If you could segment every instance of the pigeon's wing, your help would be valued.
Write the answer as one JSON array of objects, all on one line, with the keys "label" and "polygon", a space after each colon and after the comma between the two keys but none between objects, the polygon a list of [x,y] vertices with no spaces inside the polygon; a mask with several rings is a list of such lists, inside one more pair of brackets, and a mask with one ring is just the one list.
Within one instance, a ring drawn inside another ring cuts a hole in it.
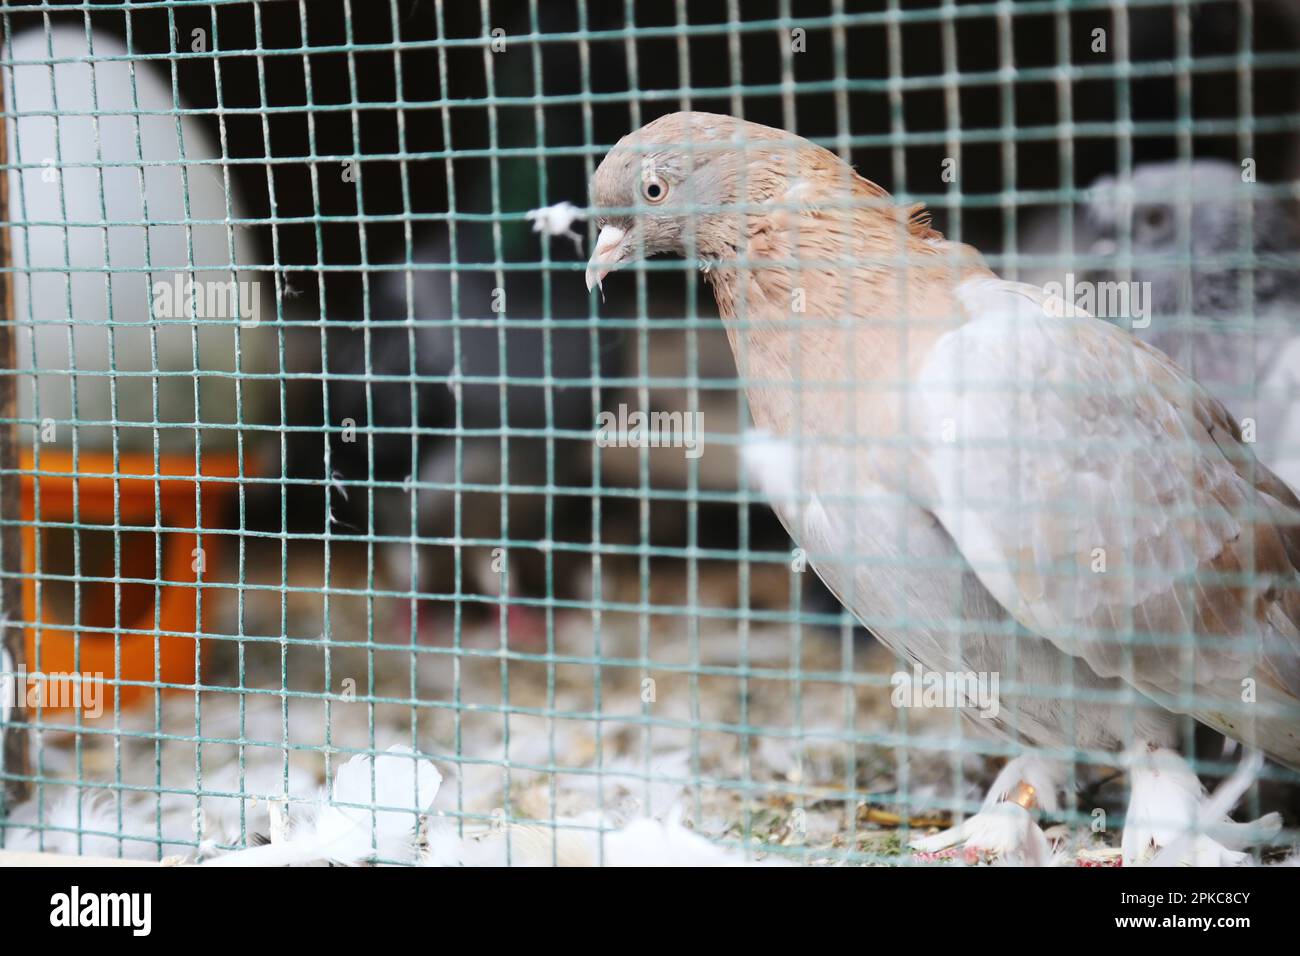
[{"label": "pigeon's wing", "polygon": [[[917,486],[986,587],[1021,624],[1086,662],[1101,676],[1121,678],[1164,703],[1295,763],[1300,760],[1300,540],[1300,503],[1288,488],[1255,459],[1226,410],[1166,357],[1119,329],[1077,312],[1034,287],[988,278],[965,281],[958,295],[971,320],[939,339],[920,371],[908,405],[922,470]],[[1242,729],[1242,702],[1253,694],[1258,701],[1289,712],[1289,718]]]}]

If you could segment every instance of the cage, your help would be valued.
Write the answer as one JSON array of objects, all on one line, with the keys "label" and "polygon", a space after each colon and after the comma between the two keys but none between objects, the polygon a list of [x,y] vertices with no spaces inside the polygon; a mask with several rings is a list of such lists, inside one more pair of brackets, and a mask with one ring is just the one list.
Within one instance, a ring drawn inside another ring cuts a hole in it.
[{"label": "cage", "polygon": [[[985,793],[1046,841],[1005,854],[1019,862],[1116,865],[1125,824],[1138,821],[1141,761],[1180,751],[1192,776],[1260,820],[1234,862],[1282,860],[1295,837],[1300,777],[1282,758],[1260,762],[1197,682],[1170,692],[1167,750],[1133,754],[1154,690],[1117,664],[1103,687],[1083,662],[1028,678],[1015,664],[1026,635],[1007,624],[1003,670],[936,664],[904,639],[928,616],[960,615],[961,593],[882,625],[828,569],[840,562],[936,583],[972,567],[905,548],[879,568],[855,551],[871,530],[827,556],[773,510],[774,494],[744,471],[772,460],[751,434],[761,376],[734,355],[698,251],[630,262],[592,291],[584,278],[610,224],[588,184],[621,137],[678,110],[725,114],[805,137],[908,206],[925,202],[937,232],[976,251],[996,275],[1042,288],[1161,349],[1226,405],[1260,467],[1300,490],[1300,221],[1300,14],[1286,0],[681,0],[665,3],[236,0],[14,3],[3,4],[5,335],[0,338],[0,561],[5,629],[1,851],[157,861],[550,864],[770,862],[955,866],[991,858],[972,846],[912,845],[986,811]],[[1105,745],[1065,734],[1048,747],[1016,726],[983,735],[967,713],[992,673],[992,694],[1050,707],[1053,728],[1075,728],[1093,706],[1119,716]],[[961,505],[1011,526],[1036,508],[1088,523],[1090,499],[1017,502],[1013,476],[958,469],[1004,488],[1005,498]],[[1289,612],[1300,551],[1288,538],[1290,575],[1245,563],[1230,583]],[[1296,636],[1267,665],[1285,700],[1267,717],[1295,742]],[[1063,767],[1060,780],[1004,776],[1026,755]],[[1152,629],[1129,619],[1117,644],[1131,668]],[[1168,637],[1170,675],[1203,635],[1185,627]],[[1044,446],[1013,428],[1003,440],[1026,457]],[[826,385],[812,365],[792,383],[800,396]],[[1132,465],[1145,449],[1119,443],[1104,454]],[[1115,587],[1140,587],[1144,575],[1121,566]],[[855,300],[838,319],[861,319],[871,306]]]}]

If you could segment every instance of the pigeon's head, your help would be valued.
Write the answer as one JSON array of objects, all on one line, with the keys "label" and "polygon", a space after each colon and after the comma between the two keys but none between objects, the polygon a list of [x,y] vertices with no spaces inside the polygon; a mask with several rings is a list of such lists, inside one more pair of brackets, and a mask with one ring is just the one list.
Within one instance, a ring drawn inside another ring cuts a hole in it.
[{"label": "pigeon's head", "polygon": [[[1145,164],[1136,168],[1127,184],[1107,175],[1092,185],[1083,218],[1084,241],[1080,249],[1095,256],[1116,257],[1115,265],[1101,266],[1103,272],[1112,275],[1121,264],[1118,259],[1124,235],[1130,236],[1132,276],[1135,281],[1150,283],[1152,311],[1159,316],[1187,314],[1214,318],[1241,313],[1240,269],[1226,260],[1259,252],[1293,250],[1297,238],[1294,211],[1287,203],[1247,195],[1256,186],[1243,184],[1241,167],[1222,160],[1204,159],[1185,164],[1170,162]],[[1257,306],[1269,296],[1271,279],[1258,271],[1255,289]],[[1185,289],[1191,292],[1188,299],[1181,298]]]},{"label": "pigeon's head", "polygon": [[590,199],[600,230],[585,276],[589,290],[609,273],[630,261],[668,253],[714,258],[736,243],[738,217],[736,206],[752,201],[745,174],[746,165],[754,159],[746,144],[788,137],[780,131],[723,115],[695,112],[681,112],[665,115],[621,139],[600,163],[591,180]]}]

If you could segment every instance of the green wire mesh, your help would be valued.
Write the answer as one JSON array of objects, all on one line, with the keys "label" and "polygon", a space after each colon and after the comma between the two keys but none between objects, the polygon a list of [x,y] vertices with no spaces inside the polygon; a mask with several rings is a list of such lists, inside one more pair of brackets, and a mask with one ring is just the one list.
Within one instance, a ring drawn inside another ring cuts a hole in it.
[{"label": "green wire mesh", "polygon": [[[35,670],[61,647],[78,671],[92,644],[111,664],[102,716],[38,704],[9,714],[0,841],[34,849],[154,858],[250,846],[272,823],[274,806],[307,803],[350,757],[408,745],[443,771],[437,818],[460,834],[502,832],[504,863],[539,851],[520,834],[539,831],[550,863],[565,855],[556,831],[593,835],[596,860],[625,820],[669,811],[741,855],[893,864],[915,828],[977,809],[990,761],[1019,751],[963,732],[958,714],[924,715],[888,707],[895,660],[822,593],[738,467],[744,392],[694,262],[651,261],[607,281],[608,303],[581,289],[586,246],[530,231],[529,209],[586,200],[585,182],[616,137],[673,108],[726,111],[794,130],[836,151],[904,202],[927,201],[948,237],[977,244],[1000,275],[1033,277],[1061,263],[1102,266],[1071,246],[1087,183],[1103,170],[1125,176],[1142,160],[1216,154],[1259,162],[1259,197],[1296,198],[1297,44],[1269,31],[1286,7],[1248,0],[802,3],[492,3],[222,1],[4,4],[0,67],[6,98],[9,250],[16,403],[0,412],[18,442],[4,473],[25,502],[4,502],[5,602],[11,659],[31,636]],[[595,423],[620,406],[702,415],[704,453],[602,447]],[[187,282],[234,291],[211,309],[185,292]],[[1061,819],[1087,827],[1095,817],[1083,796]],[[467,394],[496,408],[490,421],[467,419]],[[1197,770],[1222,776],[1228,766],[1198,749]],[[1114,763],[1108,754],[1069,752],[1082,767]],[[1029,228],[1033,211],[1054,213],[1045,232]],[[1295,778],[1270,766],[1264,783]]]}]

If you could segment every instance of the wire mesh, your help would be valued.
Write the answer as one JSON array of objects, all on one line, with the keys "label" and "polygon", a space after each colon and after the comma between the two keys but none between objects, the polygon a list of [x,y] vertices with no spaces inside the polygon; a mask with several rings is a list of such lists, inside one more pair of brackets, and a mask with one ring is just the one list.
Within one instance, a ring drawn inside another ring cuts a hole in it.
[{"label": "wire mesh", "polygon": [[[899,706],[898,689],[916,661],[879,645],[816,579],[819,558],[790,537],[742,470],[750,419],[744,343],[734,359],[695,254],[636,262],[588,294],[582,279],[599,230],[574,225],[556,203],[586,204],[591,175],[620,136],[675,109],[723,112],[795,132],[830,149],[903,203],[926,202],[947,238],[976,246],[998,275],[1034,282],[1140,281],[1150,274],[1169,304],[1151,338],[1237,409],[1259,399],[1265,360],[1285,355],[1295,325],[1270,326],[1300,292],[1295,224],[1277,211],[1296,200],[1300,25],[1290,5],[1259,0],[935,2],[491,3],[213,0],[209,2],[3,4],[9,305],[15,398],[1,413],[18,444],[7,462],[2,540],[9,682],[0,838],[5,846],[121,857],[213,856],[285,837],[284,821],[310,818],[322,787],[344,806],[365,808],[372,859],[554,863],[643,861],[629,835],[641,817],[688,828],[741,859],[910,864],[909,839],[977,811],[998,767],[1026,744],[972,732],[959,707]],[[1090,850],[1114,849],[1124,808],[1113,749],[1070,744],[1041,751],[1068,764],[1067,803],[1047,821],[1086,832]],[[1168,202],[1180,245],[1166,256],[1143,246],[1150,222],[1117,214],[1100,246],[1097,177],[1131,181],[1147,164],[1213,157],[1231,168],[1232,189],[1154,171],[1137,199]],[[1001,686],[1006,695],[1065,702],[1064,726],[1095,702],[1137,715],[1141,696],[1068,676]],[[385,804],[380,758],[399,746],[429,760],[444,777],[435,797],[426,791]],[[1187,715],[1177,726],[1194,769],[1209,781],[1233,771],[1231,752]],[[1192,209],[1207,192],[1235,200],[1229,248],[1206,251]],[[1270,762],[1246,804],[1291,814],[1296,773]],[[421,819],[416,856],[381,842],[378,805]],[[1283,431],[1260,456],[1287,478],[1300,446]],[[631,416],[654,412],[686,439],[659,448]],[[363,800],[340,798],[347,767],[367,767]],[[1194,275],[1232,276],[1203,299]],[[1220,333],[1251,342],[1228,364]],[[800,364],[796,391],[826,386]],[[1277,244],[1261,244],[1258,222],[1276,223]]]}]

